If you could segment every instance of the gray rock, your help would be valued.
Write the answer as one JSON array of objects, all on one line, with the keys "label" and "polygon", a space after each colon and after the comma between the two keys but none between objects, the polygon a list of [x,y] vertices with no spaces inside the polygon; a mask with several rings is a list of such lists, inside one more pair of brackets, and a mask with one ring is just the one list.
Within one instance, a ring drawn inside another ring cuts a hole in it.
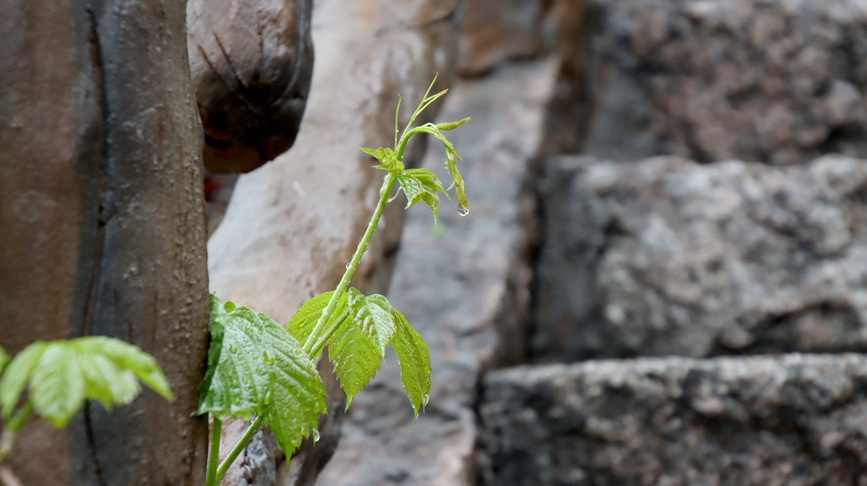
[{"label": "gray rock", "polygon": [[[588,0],[583,28],[592,34],[577,39],[585,48],[572,51],[563,72],[574,88],[563,95],[587,106],[577,115],[585,119],[563,144],[584,149],[584,153],[613,160],[634,160],[655,155],[676,155],[704,162],[733,158],[777,164],[802,163],[825,153],[838,152],[861,157],[867,156],[866,119],[867,67],[862,61],[867,55],[867,11],[862,0],[833,0],[825,3],[802,0]],[[565,109],[563,116],[575,116],[574,110]],[[575,127],[576,119],[560,120]]]},{"label": "gray rock", "polygon": [[581,364],[519,367],[487,375],[480,408],[482,426],[480,483],[494,485],[693,486],[697,485],[776,486],[867,484],[864,472],[867,462],[867,357],[860,355],[797,355],[696,360],[681,358],[648,358],[632,361],[600,361]]},{"label": "gray rock", "polygon": [[551,34],[547,31],[544,19],[551,9],[554,0],[468,0],[460,41],[460,50],[459,71],[462,75],[475,76],[486,73],[500,63],[517,58],[538,57],[551,42]]},{"label": "gray rock", "polygon": [[[464,161],[460,163],[471,205],[468,217],[458,216],[455,202],[442,199],[438,227],[426,207],[410,208],[389,298],[427,342],[431,353],[433,386],[425,413],[413,424],[412,410],[401,387],[397,361],[388,357],[375,381],[354,398],[337,453],[323,472],[318,485],[441,485],[455,486],[472,484],[472,459],[477,432],[474,410],[478,380],[488,366],[516,363],[526,355],[523,322],[528,311],[530,271],[529,254],[533,203],[529,184],[533,160],[541,144],[544,108],[550,97],[555,76],[552,60],[505,66],[482,80],[458,82],[451,90],[439,119],[443,121],[471,116],[473,120],[448,135]],[[434,146],[424,165],[444,177],[442,148]]]},{"label": "gray rock", "polygon": [[863,283],[867,277],[867,220],[864,199],[867,188],[867,162],[832,155],[798,167],[777,167],[733,161],[702,165],[675,158],[658,158],[629,163],[613,163],[566,157],[550,164],[541,192],[544,223],[537,272],[534,354],[541,361],[670,354],[695,357],[719,354],[792,351],[862,351],[867,349],[867,295]]}]

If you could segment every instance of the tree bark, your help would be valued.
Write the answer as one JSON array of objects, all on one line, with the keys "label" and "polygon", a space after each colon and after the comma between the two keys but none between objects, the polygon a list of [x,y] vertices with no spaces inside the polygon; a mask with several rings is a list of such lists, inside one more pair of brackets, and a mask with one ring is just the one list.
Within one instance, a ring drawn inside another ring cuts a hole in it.
[{"label": "tree bark", "polygon": [[157,484],[190,485],[203,483],[207,422],[189,417],[198,402],[196,388],[202,376],[207,342],[207,280],[201,154],[203,144],[187,65],[184,2],[165,0],[4,0],[0,5],[0,31],[4,32],[4,48],[0,53],[0,163],[0,311],[0,344],[15,353],[32,341],[90,335],[108,335],[134,343],[158,358],[177,398],[172,404],[146,389],[133,404],[108,414],[97,404],[90,404],[73,422],[66,437],[35,420],[25,428],[10,463],[24,484],[83,484],[106,485]]}]

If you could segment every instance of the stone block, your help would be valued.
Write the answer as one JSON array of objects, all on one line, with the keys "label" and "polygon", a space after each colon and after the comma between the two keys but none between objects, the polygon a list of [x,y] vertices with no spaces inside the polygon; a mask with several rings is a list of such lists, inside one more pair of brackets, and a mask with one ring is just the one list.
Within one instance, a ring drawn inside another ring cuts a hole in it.
[{"label": "stone block", "polygon": [[542,206],[542,243],[537,266],[533,352],[535,360],[554,361],[658,355],[705,356],[724,354],[798,351],[811,352],[867,351],[867,212],[864,205],[867,188],[867,162],[842,156],[827,156],[802,166],[777,167],[733,161],[704,165],[677,158],[657,158],[628,163],[603,162],[585,158],[560,158],[550,163],[540,190]]},{"label": "stone block", "polygon": [[797,355],[712,359],[660,358],[517,367],[487,375],[480,407],[479,484],[503,486],[517,485],[672,486],[718,485],[745,486],[867,485],[867,359],[864,355]]},{"label": "stone block", "polygon": [[675,155],[703,162],[733,158],[776,164],[802,163],[834,151],[857,157],[867,156],[865,129],[867,125],[867,66],[862,61],[867,55],[867,8],[862,0],[833,0],[826,2],[797,0],[588,0],[581,26],[585,35],[576,35],[585,48],[570,51],[563,73],[568,78],[564,95],[572,100],[560,100],[554,108],[570,118],[551,125],[576,124],[575,110],[563,110],[561,106],[584,102],[577,125],[569,140],[561,140],[564,149],[583,149],[584,153],[612,160],[635,160],[656,155]]}]

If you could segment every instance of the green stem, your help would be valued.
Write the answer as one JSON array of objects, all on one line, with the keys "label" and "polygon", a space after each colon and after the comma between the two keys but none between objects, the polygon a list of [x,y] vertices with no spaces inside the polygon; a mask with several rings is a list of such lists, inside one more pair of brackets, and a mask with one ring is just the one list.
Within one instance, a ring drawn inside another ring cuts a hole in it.
[{"label": "green stem", "polygon": [[209,449],[209,454],[207,468],[206,486],[216,486],[217,484],[216,475],[219,462],[219,448],[221,436],[221,429],[222,421],[215,417],[214,416]]},{"label": "green stem", "polygon": [[223,462],[221,463],[216,472],[215,484],[219,483],[225,475],[229,468],[238,456],[245,448],[264,422],[264,415],[258,415],[245,432],[239,441],[235,445]]},{"label": "green stem", "polygon": [[[312,360],[317,356],[310,356],[326,325],[329,321],[333,313],[339,298],[346,289],[367,248],[380,219],[389,197],[397,180],[397,175],[389,172],[384,181],[380,191],[380,198],[374,213],[349,265],[313,330],[304,343],[303,349]],[[396,155],[401,158],[403,152],[401,149]]]},{"label": "green stem", "polygon": [[0,436],[0,464],[4,463],[11,452],[17,432],[23,427],[30,415],[33,409],[32,403],[28,400],[24,405],[9,421]]}]

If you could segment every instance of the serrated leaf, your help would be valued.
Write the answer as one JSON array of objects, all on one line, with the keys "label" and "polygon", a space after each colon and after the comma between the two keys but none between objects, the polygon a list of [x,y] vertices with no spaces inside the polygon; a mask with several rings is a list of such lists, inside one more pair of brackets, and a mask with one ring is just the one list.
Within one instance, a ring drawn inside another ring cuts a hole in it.
[{"label": "serrated leaf", "polygon": [[[436,174],[426,169],[410,169],[403,172],[405,173],[397,178],[401,181],[401,187],[407,195],[407,204],[406,209],[420,202],[424,202],[431,210],[435,219],[435,224],[438,217],[438,209],[439,197],[438,193],[444,193],[448,199],[448,194],[443,187],[441,182]],[[406,192],[408,188],[411,192]]]},{"label": "serrated leaf", "polygon": [[401,185],[400,187],[405,193],[407,200],[406,208],[410,207],[422,200],[422,197],[425,192],[425,188],[421,181],[411,176],[405,175],[399,175],[398,179]]},{"label": "serrated leaf", "polygon": [[83,405],[85,400],[85,383],[74,348],[62,342],[51,342],[45,349],[31,375],[29,385],[29,398],[36,413],[57,428],[63,428]]},{"label": "serrated leaf", "polygon": [[315,365],[291,335],[275,322],[263,314],[258,314],[261,318],[270,320],[270,324],[265,327],[265,333],[271,337],[273,364],[270,368],[273,378],[270,394],[270,399],[266,399],[265,422],[270,428],[286,457],[290,456],[306,436],[317,427],[319,414],[328,412],[324,399],[325,391]]},{"label": "serrated leaf", "polygon": [[31,375],[48,343],[38,341],[33,343],[17,354],[7,367],[0,382],[0,406],[2,406],[2,414],[5,421],[9,421],[13,415],[15,407]]},{"label": "serrated leaf", "polygon": [[[287,331],[301,343],[305,343],[308,338],[313,331],[317,323],[333,294],[333,290],[319,295],[304,302],[286,326]],[[341,319],[345,317],[347,306],[347,297],[345,291],[339,297],[332,314],[330,322],[325,322],[325,329],[328,329]],[[319,356],[326,343],[322,343],[317,349],[313,349],[311,355],[314,356]]]},{"label": "serrated leaf", "polygon": [[212,341],[209,356],[208,386],[203,392],[197,414],[211,413],[220,420],[230,416],[250,419],[254,414],[263,416],[286,454],[290,455],[305,436],[315,429],[319,413],[326,411],[324,398],[325,391],[313,361],[308,358],[295,338],[285,329],[267,316],[242,307],[229,311],[212,295],[212,334],[215,330],[222,338]]},{"label": "serrated leaf", "polygon": [[391,172],[399,172],[404,169],[404,165],[397,157],[393,150],[389,148],[381,147],[377,149],[360,148],[360,150],[377,159],[381,164],[373,167],[375,168],[383,169]]},{"label": "serrated leaf", "polygon": [[428,349],[421,337],[409,324],[403,315],[397,310],[393,309],[396,325],[396,330],[392,343],[400,364],[402,385],[414,410],[416,419],[420,409],[426,405],[430,391],[431,383],[430,379],[431,369],[430,358]]},{"label": "serrated leaf", "polygon": [[334,366],[334,372],[347,396],[347,410],[356,393],[366,386],[380,368],[382,357],[378,344],[362,331],[360,326],[351,319],[347,319],[330,338],[328,345],[329,351],[328,355]]},{"label": "serrated leaf", "polygon": [[386,348],[390,342],[395,330],[395,324],[391,306],[384,296],[377,294],[366,296],[354,288],[349,288],[348,293],[348,302],[351,319],[361,330],[367,336],[378,345],[381,357],[384,357]]},{"label": "serrated leaf", "polygon": [[460,126],[470,120],[472,118],[468,117],[461,120],[450,122],[439,123],[434,126],[440,130],[452,130]]}]

